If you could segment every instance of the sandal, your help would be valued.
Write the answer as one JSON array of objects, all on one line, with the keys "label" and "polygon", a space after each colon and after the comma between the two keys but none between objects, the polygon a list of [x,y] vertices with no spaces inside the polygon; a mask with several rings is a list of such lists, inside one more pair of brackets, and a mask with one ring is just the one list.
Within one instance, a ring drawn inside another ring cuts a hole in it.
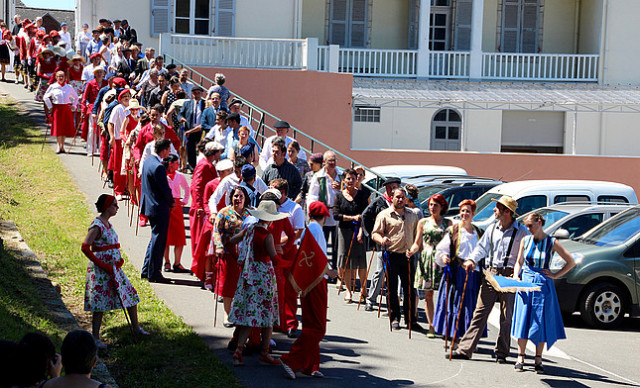
[{"label": "sandal", "polygon": [[164,272],[171,272],[172,270],[171,271],[171,266],[170,262],[165,262],[164,267]]},{"label": "sandal", "polygon": [[260,354],[259,357],[259,361],[261,364],[268,365],[276,365],[280,364],[279,360],[272,357],[271,356],[268,352],[263,350]]},{"label": "sandal", "polygon": [[518,358],[522,357],[522,362],[518,361],[515,363],[514,368],[516,372],[523,372],[524,370],[524,361],[525,355],[524,353],[522,354],[518,354]]},{"label": "sandal", "polygon": [[244,362],[242,358],[242,349],[238,348],[237,348],[234,353],[233,356],[233,365],[234,367],[239,366],[244,366]]},{"label": "sandal", "polygon": [[544,372],[544,368],[542,364],[542,355],[537,355],[536,354],[535,359],[540,359],[540,362],[535,362],[534,365],[534,370],[539,374],[543,374]]}]

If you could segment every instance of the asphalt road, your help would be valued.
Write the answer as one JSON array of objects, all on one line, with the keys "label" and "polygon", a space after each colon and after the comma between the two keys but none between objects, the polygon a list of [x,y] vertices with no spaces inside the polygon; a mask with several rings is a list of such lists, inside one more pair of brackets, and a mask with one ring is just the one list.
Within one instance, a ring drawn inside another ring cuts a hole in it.
[{"label": "asphalt road", "polygon": [[[504,387],[510,386],[599,387],[640,386],[640,319],[627,318],[620,329],[613,331],[601,331],[585,328],[577,315],[565,322],[568,339],[559,341],[544,357],[545,375],[538,375],[533,372],[533,351],[529,350],[524,373],[514,373],[513,366],[516,349],[512,342],[512,356],[507,365],[496,365],[492,358],[493,345],[497,334],[495,309],[490,321],[488,338],[482,340],[472,361],[449,361],[444,359],[443,339],[428,339],[422,334],[414,332],[410,340],[406,329],[390,333],[388,319],[356,308],[356,304],[345,304],[334,286],[330,286],[327,333],[321,345],[323,379],[301,376],[295,381],[286,380],[280,367],[260,366],[255,356],[245,356],[246,367],[233,369],[241,382],[249,387],[285,387],[303,384],[314,387],[337,386],[481,386]],[[231,365],[231,353],[225,349],[232,331],[222,327],[222,306],[218,307],[218,326],[213,327],[214,305],[213,294],[201,289],[196,277],[180,274],[167,274],[176,281],[173,285],[154,284],[153,288],[166,304],[199,334],[223,363]],[[99,194],[108,190],[102,188],[97,169],[83,151],[84,144],[78,143],[68,155],[59,155],[62,161],[91,206]],[[141,228],[136,237],[135,226],[130,227],[126,206],[121,205],[119,214],[112,220],[123,250],[136,267],[140,270],[150,235],[150,228]],[[0,83],[0,91],[22,102],[36,121],[42,122],[41,108],[33,100],[33,94],[14,84]],[[275,333],[276,354],[287,352],[292,341],[282,334]],[[183,256],[183,262],[187,268],[190,261],[187,247]],[[54,146],[53,138],[48,138],[49,145]],[[426,325],[423,312],[421,324]],[[66,149],[72,145],[68,139]]]}]

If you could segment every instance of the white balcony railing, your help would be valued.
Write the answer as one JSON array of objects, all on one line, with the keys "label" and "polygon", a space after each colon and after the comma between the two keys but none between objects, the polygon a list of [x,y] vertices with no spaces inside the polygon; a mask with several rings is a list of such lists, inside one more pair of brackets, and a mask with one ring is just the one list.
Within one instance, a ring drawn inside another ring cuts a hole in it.
[{"label": "white balcony railing", "polygon": [[599,55],[569,54],[530,54],[508,53],[483,53],[482,60],[482,79],[511,80],[550,81],[589,81],[594,82],[598,80],[598,65]]},{"label": "white balcony railing", "polygon": [[431,51],[429,54],[429,69],[428,76],[431,78],[468,78],[470,70],[470,52],[450,51]]},{"label": "white balcony railing", "polygon": [[160,45],[161,53],[168,54],[185,64],[192,65],[300,70],[299,69],[346,73],[364,77],[454,79],[506,80],[525,81],[562,82],[598,82],[599,55],[573,54],[543,54],[489,53],[473,54],[461,51],[432,51],[341,48],[337,45],[319,46],[316,38],[298,39],[275,39],[215,37],[172,34],[161,34]]},{"label": "white balcony railing", "polygon": [[352,73],[356,76],[395,77],[415,77],[417,73],[417,50],[395,50],[361,49],[340,49],[339,53],[338,70],[340,72]]},{"label": "white balcony railing", "polygon": [[171,55],[187,65],[198,65],[228,67],[266,68],[283,69],[303,69],[303,47],[307,42],[303,39],[278,39],[236,38],[199,36],[172,34],[161,34],[161,47],[163,52]]}]

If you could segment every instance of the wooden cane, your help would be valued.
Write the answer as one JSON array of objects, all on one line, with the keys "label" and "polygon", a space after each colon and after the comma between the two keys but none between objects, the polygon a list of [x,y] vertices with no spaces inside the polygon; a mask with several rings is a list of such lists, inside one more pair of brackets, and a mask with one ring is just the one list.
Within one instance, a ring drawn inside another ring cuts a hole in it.
[{"label": "wooden cane", "polygon": [[409,319],[408,318],[409,339],[411,339],[412,327],[412,318],[413,312],[411,304],[412,300],[412,296],[411,271],[411,259],[409,256],[408,261],[408,286],[408,311],[407,315]]},{"label": "wooden cane", "polygon": [[448,348],[448,341],[450,332],[449,332],[448,311],[448,300],[450,293],[450,288],[451,286],[450,281],[450,277],[448,273],[446,273],[445,280],[446,284],[445,297],[445,316],[444,314],[445,321],[444,321],[446,326],[445,329],[445,343],[444,347],[446,351]]},{"label": "wooden cane", "polygon": [[362,290],[366,288],[368,279],[368,275],[375,255],[375,244],[373,249],[371,259],[367,268],[365,279],[365,284],[361,286],[361,290],[357,308],[358,311],[360,306],[360,305],[363,299],[364,299],[362,295],[363,295]]},{"label": "wooden cane", "polygon": [[344,272],[343,271],[343,276],[340,277],[340,281],[338,289],[338,295],[340,295],[341,290],[344,283],[344,275],[347,269],[349,262],[350,257],[350,253],[352,249],[353,244],[355,235],[355,229],[354,231],[354,235],[352,236],[350,245],[348,250],[347,257],[344,267],[342,268]]},{"label": "wooden cane", "polygon": [[138,222],[136,222],[136,237],[138,234],[139,221],[140,215],[140,211],[141,213],[140,207],[141,207],[139,203],[138,208]]},{"label": "wooden cane", "polygon": [[49,132],[50,124],[47,124],[45,128],[41,150],[41,152],[43,152],[46,141],[47,141],[47,137]]},{"label": "wooden cane", "polygon": [[[214,327],[216,326],[217,320],[218,302],[219,304],[218,299],[217,288],[219,271],[219,267],[216,261],[216,277],[213,287],[214,285],[215,310],[214,313]],[[206,274],[205,277],[206,279]]]},{"label": "wooden cane", "polygon": [[130,201],[132,209],[131,208],[130,219],[130,227],[132,226],[133,218],[135,212],[134,211],[134,210],[136,206],[135,204],[134,204]]},{"label": "wooden cane", "polygon": [[[135,333],[126,309],[125,307],[122,299],[119,292],[118,287],[117,281],[113,278],[112,277],[111,281],[114,288],[114,291],[118,298],[120,302],[126,319],[131,332],[134,343],[137,343],[137,339]],[[114,272],[115,270],[115,265],[114,267]]]},{"label": "wooden cane", "polygon": [[454,344],[457,336],[457,333],[459,325],[459,321],[463,305],[469,274],[468,270],[465,270],[466,273],[465,278],[462,295],[456,320],[456,326],[454,330],[454,334],[452,339],[450,352],[449,356],[449,360],[452,360],[452,356],[454,348]]}]

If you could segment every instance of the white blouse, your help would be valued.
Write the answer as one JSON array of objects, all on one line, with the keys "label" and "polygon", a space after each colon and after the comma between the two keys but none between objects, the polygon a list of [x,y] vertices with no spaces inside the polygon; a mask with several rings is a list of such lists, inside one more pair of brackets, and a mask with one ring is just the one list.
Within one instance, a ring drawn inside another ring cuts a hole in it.
[{"label": "white blouse", "polygon": [[173,180],[168,176],[169,185],[172,191],[173,197],[181,199],[185,206],[188,204],[189,200],[190,188],[186,178],[182,173],[176,172]]},{"label": "white blouse", "polygon": [[[472,233],[467,232],[460,224],[459,231],[460,229],[460,239],[459,244],[458,257],[463,258],[463,259],[469,257],[471,253],[478,243],[478,236],[474,229]],[[445,255],[451,257],[450,247],[451,243],[450,233],[446,233],[442,240],[436,245],[436,255],[435,257],[437,265],[441,267],[445,267],[444,259]]]},{"label": "white blouse", "polygon": [[70,104],[74,107],[78,106],[79,101],[79,97],[73,87],[68,84],[61,86],[57,81],[49,86],[43,97],[43,99],[47,107],[50,109],[52,108],[54,104]]}]

